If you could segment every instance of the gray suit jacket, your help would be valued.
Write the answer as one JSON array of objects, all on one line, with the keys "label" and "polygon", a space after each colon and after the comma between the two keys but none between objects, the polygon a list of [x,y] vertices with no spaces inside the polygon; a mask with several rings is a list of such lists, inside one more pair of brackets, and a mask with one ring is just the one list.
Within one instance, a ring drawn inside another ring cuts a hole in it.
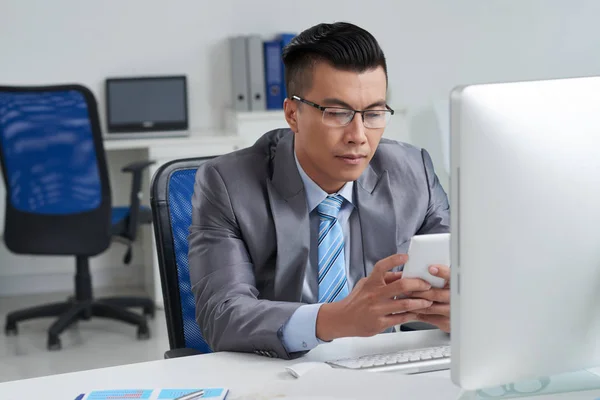
[{"label": "gray suit jacket", "polygon": [[[291,358],[299,354],[287,354],[281,339],[281,328],[302,303],[300,303],[304,274],[309,262],[310,234],[306,195],[293,155],[293,133],[288,128],[267,132],[253,146],[214,159],[199,168],[196,177],[189,241],[189,263],[191,283],[196,303],[196,319],[206,340],[214,351],[230,351],[253,352],[271,357]],[[407,144],[382,139],[374,157],[354,186],[357,210],[352,215],[350,222],[352,249],[364,249],[362,258],[351,250],[351,268],[366,277],[377,261],[398,252],[405,253],[411,237],[416,234],[449,232],[449,208],[447,197],[435,175],[431,159],[427,152]]]}]

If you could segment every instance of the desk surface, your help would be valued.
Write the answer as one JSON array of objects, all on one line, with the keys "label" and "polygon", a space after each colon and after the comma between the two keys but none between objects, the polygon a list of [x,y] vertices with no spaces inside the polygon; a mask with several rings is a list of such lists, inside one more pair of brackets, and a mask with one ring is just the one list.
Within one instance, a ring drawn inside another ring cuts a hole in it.
[{"label": "desk surface", "polygon": [[228,133],[218,134],[207,134],[193,133],[189,136],[183,137],[166,137],[123,139],[114,138],[104,139],[104,147],[106,151],[140,149],[152,147],[175,146],[190,146],[203,145],[226,144],[242,144],[244,139],[240,136]]},{"label": "desk surface", "polygon": [[[328,344],[321,345],[300,359],[290,361],[266,358],[252,354],[226,353],[219,353],[126,365],[44,377],[8,382],[0,384],[0,399],[53,399],[70,400],[80,393],[84,393],[96,389],[110,389],[176,387],[226,387],[230,389],[229,399],[235,399],[278,381],[295,381],[292,377],[285,372],[284,367],[302,361],[323,361],[332,359],[446,344],[448,343],[448,336],[437,330],[430,331],[404,332],[380,335],[370,338],[352,338],[340,339]],[[433,373],[443,377],[444,384],[449,385],[448,371]],[[373,373],[347,371],[356,374],[371,374]]]}]

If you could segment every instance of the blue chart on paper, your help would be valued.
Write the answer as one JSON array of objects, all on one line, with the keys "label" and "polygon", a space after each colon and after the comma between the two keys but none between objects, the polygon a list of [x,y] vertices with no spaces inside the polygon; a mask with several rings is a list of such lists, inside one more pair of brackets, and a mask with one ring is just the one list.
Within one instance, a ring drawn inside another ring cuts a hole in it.
[{"label": "blue chart on paper", "polygon": [[90,393],[86,400],[145,400],[149,399],[152,394],[153,390],[111,390],[95,391]]},{"label": "blue chart on paper", "polygon": [[[201,389],[164,389],[159,393],[158,400],[172,400],[190,393],[197,391]],[[223,389],[204,389],[204,393],[202,397],[203,399],[210,398],[220,397],[223,393]]]}]

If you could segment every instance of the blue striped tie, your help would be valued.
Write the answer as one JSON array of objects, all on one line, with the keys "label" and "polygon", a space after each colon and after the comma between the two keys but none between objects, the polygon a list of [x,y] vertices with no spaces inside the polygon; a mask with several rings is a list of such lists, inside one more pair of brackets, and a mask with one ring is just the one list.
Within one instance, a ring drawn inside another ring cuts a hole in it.
[{"label": "blue striped tie", "polygon": [[317,209],[320,220],[319,228],[318,247],[318,263],[319,303],[327,303],[337,301],[342,299],[348,295],[347,279],[345,269],[344,246],[344,235],[341,227],[338,221],[337,217],[344,200],[340,195],[330,195],[318,205]]}]

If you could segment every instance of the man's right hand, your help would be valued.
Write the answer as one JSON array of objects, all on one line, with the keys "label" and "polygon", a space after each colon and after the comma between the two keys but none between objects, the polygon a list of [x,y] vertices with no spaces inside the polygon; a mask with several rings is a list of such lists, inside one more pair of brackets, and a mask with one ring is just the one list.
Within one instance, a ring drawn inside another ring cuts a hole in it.
[{"label": "man's right hand", "polygon": [[424,291],[431,289],[430,284],[420,279],[400,279],[401,273],[390,272],[393,268],[406,263],[408,256],[404,254],[396,254],[379,261],[375,266],[369,277],[361,279],[347,297],[338,302],[323,304],[319,310],[316,323],[316,336],[323,341],[330,341],[337,338],[346,337],[360,337],[373,336],[393,326],[418,319],[412,311],[426,308],[432,305],[431,301],[413,298],[394,299],[395,296],[408,295],[413,292]]}]

